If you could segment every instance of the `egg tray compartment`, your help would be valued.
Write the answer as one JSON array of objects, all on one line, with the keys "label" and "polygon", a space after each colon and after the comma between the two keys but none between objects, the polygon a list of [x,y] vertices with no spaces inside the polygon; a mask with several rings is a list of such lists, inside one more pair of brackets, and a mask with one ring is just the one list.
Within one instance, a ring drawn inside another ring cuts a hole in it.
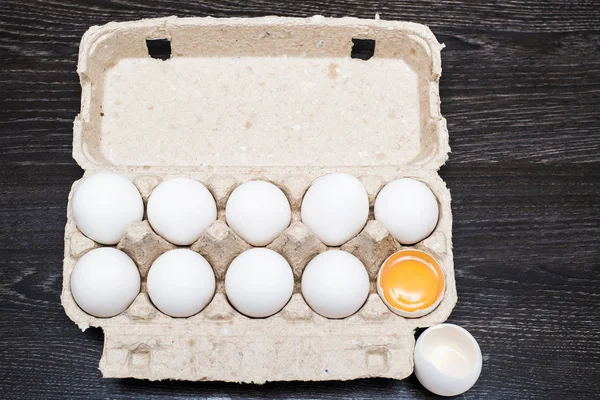
[{"label": "egg tray compartment", "polygon": [[[456,302],[452,252],[450,194],[436,172],[449,156],[448,131],[440,112],[439,79],[441,72],[440,45],[428,27],[410,22],[316,17],[306,18],[164,18],[108,24],[90,28],[82,38],[77,68],[82,88],[80,113],[74,121],[73,156],[87,176],[96,172],[113,172],[128,176],[146,199],[157,184],[170,177],[190,177],[206,184],[218,203],[218,219],[191,248],[207,257],[217,276],[217,292],[208,306],[196,316],[179,320],[160,313],[150,302],[145,287],[125,313],[106,319],[91,317],[77,306],[70,291],[70,276],[77,259],[97,245],[77,231],[69,206],[66,227],[62,302],[67,314],[81,329],[96,325],[104,329],[105,343],[100,368],[105,377],[263,382],[281,380],[343,380],[370,377],[404,378],[413,371],[414,330],[445,321]],[[299,211],[303,194],[317,177],[334,172],[346,172],[359,178],[368,192],[372,211],[362,232],[339,248],[355,254],[367,267],[371,281],[369,298],[356,314],[341,320],[329,320],[311,311],[298,289],[302,268],[315,254],[327,250],[300,221]],[[294,269],[295,290],[291,300],[280,312],[264,320],[245,317],[230,306],[223,291],[223,279],[228,263],[247,246],[223,222],[226,198],[237,185],[252,179],[270,180],[284,191],[294,212],[291,226],[269,246],[284,256]],[[440,204],[440,218],[433,235],[414,246],[436,255],[446,275],[446,289],[442,302],[431,314],[408,320],[389,311],[375,290],[375,277],[382,260],[401,247],[373,217],[372,208],[375,195],[386,182],[402,177],[413,177],[429,185]],[[118,246],[129,254],[145,276],[152,260],[175,246],[159,238],[145,221],[132,226]],[[161,55],[151,51],[163,45]]]},{"label": "egg tray compartment", "polygon": [[[412,373],[413,330],[442,322],[447,318],[456,301],[450,232],[450,202],[448,190],[436,174],[400,174],[383,177],[366,175],[359,177],[368,193],[370,204],[369,221],[358,235],[339,247],[327,247],[300,221],[300,208],[303,196],[311,183],[311,178],[299,176],[279,177],[255,176],[240,180],[230,176],[205,177],[192,174],[185,176],[204,182],[215,198],[218,209],[218,218],[190,248],[204,256],[212,266],[217,282],[216,294],[207,307],[197,315],[187,318],[173,318],[157,311],[146,293],[146,275],[153,261],[167,251],[177,248],[154,232],[146,219],[131,225],[117,247],[134,259],[142,277],[142,290],[127,311],[113,318],[96,318],[85,313],[76,304],[70,291],[70,275],[78,259],[88,251],[100,246],[77,230],[69,210],[65,248],[65,265],[62,300],[68,315],[83,329],[92,326],[102,327],[106,334],[104,353],[100,366],[104,376],[155,379],[213,380],[255,382],[270,380],[295,380],[352,379],[358,377],[379,376],[401,379]],[[272,182],[284,191],[292,207],[292,224],[267,247],[284,256],[294,270],[295,292],[288,304],[277,314],[263,319],[251,319],[237,312],[229,303],[224,292],[224,278],[228,266],[237,255],[252,247],[235,234],[226,224],[224,211],[228,196],[239,184],[251,179],[262,179]],[[373,201],[386,182],[403,177],[410,177],[423,181],[433,190],[439,203],[440,219],[432,235],[412,247],[429,252],[440,260],[447,282],[442,302],[433,312],[420,318],[408,319],[392,313],[385,305],[378,294],[375,285],[379,267],[388,256],[403,248],[373,215]],[[356,255],[367,268],[371,284],[367,301],[356,314],[341,320],[327,319],[315,313],[305,302],[300,292],[300,279],[305,266],[316,255],[330,249],[341,249]],[[140,177],[130,176],[146,203],[151,191],[162,181],[162,177],[145,175]],[[72,186],[74,191],[79,181]]]}]

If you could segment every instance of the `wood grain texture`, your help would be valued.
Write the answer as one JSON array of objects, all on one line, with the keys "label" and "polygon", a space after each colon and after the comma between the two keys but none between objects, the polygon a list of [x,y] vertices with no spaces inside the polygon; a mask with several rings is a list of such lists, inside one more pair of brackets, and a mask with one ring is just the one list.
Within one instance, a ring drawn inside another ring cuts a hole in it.
[{"label": "wood grain texture", "polygon": [[463,398],[592,398],[600,392],[600,62],[600,6],[597,1],[397,1],[383,2],[310,0],[296,3],[260,1],[72,1],[57,0],[29,2],[2,0],[0,8],[0,398],[112,398],[284,398],[313,399],[430,398],[413,377],[401,382],[379,379],[318,383],[270,383],[263,386],[210,383],[103,380],[97,368],[103,341],[101,330],[82,332],[66,317],[59,303],[66,201],[70,185],[83,174],[71,157],[72,122],[79,109],[80,90],[75,69],[79,38],[90,25],[157,16],[308,16],[316,14],[370,18],[379,12],[382,18],[410,20],[427,24],[447,47],[443,52],[442,111],[448,121],[453,154],[440,172],[453,194],[455,261],[459,302],[449,321],[465,326],[479,341],[485,358],[480,381]]}]

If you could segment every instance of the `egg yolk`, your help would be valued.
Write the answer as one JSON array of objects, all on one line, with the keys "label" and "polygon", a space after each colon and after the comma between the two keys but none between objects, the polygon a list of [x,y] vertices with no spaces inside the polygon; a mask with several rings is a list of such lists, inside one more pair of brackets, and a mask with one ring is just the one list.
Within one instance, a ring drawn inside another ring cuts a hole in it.
[{"label": "egg yolk", "polygon": [[445,286],[444,274],[439,264],[433,257],[426,253],[418,250],[403,250],[392,255],[382,265],[379,277],[379,285],[388,304],[395,309],[409,313],[425,310],[435,304],[443,293]]}]

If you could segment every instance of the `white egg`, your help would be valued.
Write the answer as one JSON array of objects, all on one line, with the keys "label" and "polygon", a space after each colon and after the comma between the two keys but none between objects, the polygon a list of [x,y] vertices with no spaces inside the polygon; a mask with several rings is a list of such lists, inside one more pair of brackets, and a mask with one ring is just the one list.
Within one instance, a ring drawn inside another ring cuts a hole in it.
[{"label": "white egg", "polygon": [[415,345],[414,356],[415,375],[422,385],[428,390],[440,396],[454,396],[464,393],[474,385],[480,374],[482,367],[482,356],[480,348],[474,337],[463,328],[453,324],[440,324],[429,328],[420,335]]},{"label": "white egg", "polygon": [[318,178],[308,190],[304,197],[301,208],[301,219],[323,243],[329,246],[339,246],[358,234],[367,222],[369,211],[369,203],[366,191],[360,181],[352,175],[341,173],[335,173]]},{"label": "white egg", "polygon": [[388,183],[379,193],[375,201],[374,210],[375,219],[380,221],[401,244],[414,244],[428,237],[433,231],[437,225],[439,214],[438,204],[435,196],[428,186],[421,182],[410,178],[403,178]]},{"label": "white egg", "polygon": [[246,316],[256,318],[263,318],[275,314],[283,308],[292,296],[294,281],[292,270],[286,259],[274,251],[264,248],[254,248],[244,252],[234,259],[226,272],[225,285],[226,295],[233,307]]},{"label": "white egg", "polygon": [[196,241],[201,235],[217,218],[217,209],[215,201],[209,190],[201,183],[195,180],[187,178],[175,178],[164,181],[155,188],[149,197],[147,209],[148,219],[153,229],[161,236],[172,243],[178,245],[189,245]]},{"label": "white egg", "polygon": [[77,227],[84,235],[99,243],[109,245],[118,243],[125,233],[129,225],[142,220],[144,211],[143,199],[135,186],[128,178],[112,173],[98,173],[85,178],[76,188],[71,201],[72,214]]},{"label": "white egg", "polygon": [[345,318],[357,312],[365,302],[369,293],[369,277],[366,269],[360,260],[348,252],[337,250],[331,250],[320,254],[311,260],[303,272],[301,284],[302,294],[305,300],[314,311],[327,318]]},{"label": "white egg", "polygon": [[233,231],[248,243],[254,246],[265,246],[274,240],[289,226],[291,218],[291,211],[289,201],[281,189],[271,183],[263,181],[250,181],[239,186],[231,193],[226,206],[226,221]]},{"label": "white egg", "polygon": [[174,317],[187,317],[197,314],[207,306],[213,297],[215,290],[215,276],[210,264],[200,254],[188,249],[175,249],[167,252],[156,259],[148,272],[147,283],[148,294],[153,303],[161,312]]},{"label": "white egg", "polygon": [[114,248],[106,248],[92,249],[78,260],[71,274],[70,282],[72,294],[78,306],[87,313],[97,317],[111,317],[119,314],[126,310],[138,294],[140,290],[141,281],[138,269],[135,263],[123,252]]}]

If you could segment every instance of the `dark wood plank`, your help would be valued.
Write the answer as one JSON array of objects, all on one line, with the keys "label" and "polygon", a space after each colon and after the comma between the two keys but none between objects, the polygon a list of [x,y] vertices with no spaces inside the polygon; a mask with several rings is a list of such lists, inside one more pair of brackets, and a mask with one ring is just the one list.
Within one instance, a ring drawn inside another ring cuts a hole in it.
[{"label": "dark wood plank", "polygon": [[384,3],[357,1],[305,1],[297,3],[257,1],[73,1],[56,0],[31,3],[3,0],[0,7],[0,286],[0,397],[11,398],[270,398],[430,398],[414,378],[399,382],[381,379],[319,383],[271,383],[263,386],[208,383],[102,380],[97,367],[104,341],[100,329],[82,333],[64,314],[59,302],[66,200],[71,183],[83,173],[71,158],[72,121],[79,109],[79,87],[75,70],[79,39],[88,26],[105,22],[176,14],[180,16],[349,15],[369,18],[380,11],[382,18],[411,20],[428,24],[447,47],[443,52],[442,105],[450,129],[453,154],[440,172],[453,193],[455,259],[459,302],[450,320],[469,329],[480,342],[485,358],[482,377],[465,398],[592,398],[600,391],[600,119],[597,114],[600,103],[600,7],[596,1],[478,1],[395,1]]}]

